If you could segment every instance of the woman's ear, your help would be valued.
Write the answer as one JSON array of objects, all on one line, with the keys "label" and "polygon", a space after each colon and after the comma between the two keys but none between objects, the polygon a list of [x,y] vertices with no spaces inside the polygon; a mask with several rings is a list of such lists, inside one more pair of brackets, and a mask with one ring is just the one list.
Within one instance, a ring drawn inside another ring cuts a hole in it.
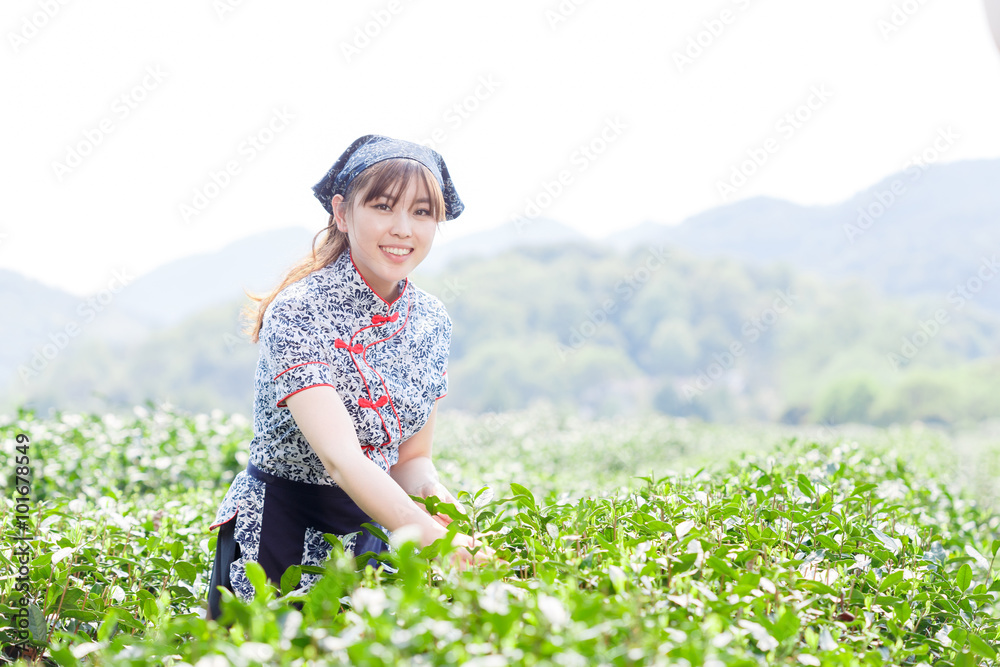
[{"label": "woman's ear", "polygon": [[338,230],[346,233],[348,230],[346,220],[344,213],[344,199],[342,195],[337,194],[332,197],[331,204],[336,225]]}]

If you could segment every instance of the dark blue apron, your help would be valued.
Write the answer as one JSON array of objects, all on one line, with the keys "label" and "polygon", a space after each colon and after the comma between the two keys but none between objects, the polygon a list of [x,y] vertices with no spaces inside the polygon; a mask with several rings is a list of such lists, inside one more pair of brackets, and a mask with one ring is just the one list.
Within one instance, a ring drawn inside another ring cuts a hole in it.
[{"label": "dark blue apron", "polygon": [[[388,549],[387,544],[363,528],[360,524],[372,521],[340,487],[299,482],[269,474],[248,463],[247,473],[266,484],[262,514],[258,561],[271,581],[280,582],[282,575],[289,566],[301,563],[307,527],[326,533],[341,535],[362,531],[355,541],[354,553],[359,555],[368,551],[380,553]],[[221,594],[218,585],[233,591],[230,580],[230,564],[240,557],[240,548],[234,536],[236,520],[235,516],[220,526],[208,598],[210,618],[219,618]],[[377,567],[377,562],[372,559],[369,563]]]}]

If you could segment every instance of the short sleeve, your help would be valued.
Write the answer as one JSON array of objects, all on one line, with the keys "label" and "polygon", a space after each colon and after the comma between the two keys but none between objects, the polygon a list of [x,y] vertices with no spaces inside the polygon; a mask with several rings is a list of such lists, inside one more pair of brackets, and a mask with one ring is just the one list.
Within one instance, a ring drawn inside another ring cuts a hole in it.
[{"label": "short sleeve", "polygon": [[287,407],[285,402],[288,397],[307,388],[315,386],[333,386],[332,374],[324,349],[319,341],[317,315],[308,305],[292,300],[271,303],[260,332],[261,351],[275,385],[276,407]]},{"label": "short sleeve", "polygon": [[445,311],[438,340],[435,346],[434,364],[431,372],[435,375],[434,379],[436,383],[435,394],[437,400],[441,399],[448,393],[449,383],[447,371],[450,348],[452,325],[451,321]]}]

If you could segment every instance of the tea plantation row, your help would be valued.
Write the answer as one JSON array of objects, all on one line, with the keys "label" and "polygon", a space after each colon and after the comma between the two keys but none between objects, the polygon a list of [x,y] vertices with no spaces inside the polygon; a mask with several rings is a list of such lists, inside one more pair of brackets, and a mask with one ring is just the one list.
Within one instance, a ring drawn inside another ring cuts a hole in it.
[{"label": "tea plantation row", "polygon": [[248,605],[227,597],[225,627],[202,619],[215,536],[206,529],[231,478],[243,467],[251,434],[245,418],[220,414],[191,416],[151,405],[127,417],[64,414],[44,419],[26,411],[0,424],[0,440],[8,467],[3,495],[0,608],[4,616],[0,660],[66,665],[316,665],[321,664],[416,665],[809,665],[996,664],[999,629],[997,609],[997,517],[953,489],[946,439],[930,431],[873,431],[861,442],[831,430],[798,439],[774,427],[721,427],[668,419],[591,422],[540,411],[473,418],[442,414],[435,454],[446,483],[460,494],[468,514],[437,506],[496,549],[503,561],[462,573],[449,567],[437,544],[421,551],[397,533],[383,569],[357,568],[368,556],[345,554],[337,540],[323,576],[312,587],[298,587],[308,568],[290,569],[277,592],[264,585],[262,572],[251,567],[259,596]]}]

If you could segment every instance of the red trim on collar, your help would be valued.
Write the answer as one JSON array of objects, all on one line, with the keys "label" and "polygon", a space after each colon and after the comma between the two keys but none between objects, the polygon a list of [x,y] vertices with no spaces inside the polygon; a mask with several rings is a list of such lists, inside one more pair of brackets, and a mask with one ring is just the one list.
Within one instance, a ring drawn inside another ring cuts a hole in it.
[{"label": "red trim on collar", "polygon": [[390,308],[397,302],[404,293],[408,287],[409,283],[408,277],[404,279],[404,285],[395,299],[391,302],[386,301],[385,299],[374,290],[364,277],[353,260],[353,255],[350,249],[347,250],[351,264],[357,274],[372,293],[375,296]]}]

